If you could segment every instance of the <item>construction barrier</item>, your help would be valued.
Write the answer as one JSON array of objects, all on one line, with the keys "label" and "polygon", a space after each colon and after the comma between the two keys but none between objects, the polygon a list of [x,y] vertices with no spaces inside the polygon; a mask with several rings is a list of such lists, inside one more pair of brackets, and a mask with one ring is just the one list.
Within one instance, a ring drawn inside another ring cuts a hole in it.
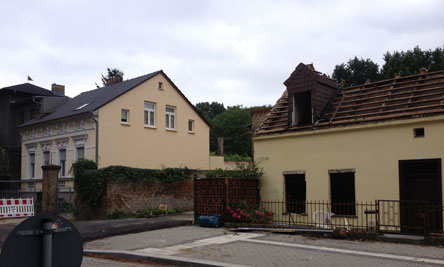
[{"label": "construction barrier", "polygon": [[33,198],[26,198],[24,199],[20,198],[18,199],[0,199],[0,218],[23,217],[34,216],[34,203]]}]

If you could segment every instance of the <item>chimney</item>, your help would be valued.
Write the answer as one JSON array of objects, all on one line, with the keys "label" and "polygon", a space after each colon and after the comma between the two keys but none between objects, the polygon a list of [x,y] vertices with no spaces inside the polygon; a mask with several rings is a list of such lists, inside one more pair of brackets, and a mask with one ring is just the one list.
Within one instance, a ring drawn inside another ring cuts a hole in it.
[{"label": "chimney", "polygon": [[123,78],[122,76],[117,76],[115,77],[110,79],[106,82],[106,86],[107,86],[111,85],[115,83],[122,82]]},{"label": "chimney", "polygon": [[65,86],[63,85],[59,85],[55,83],[54,82],[51,86],[51,91],[52,91],[54,95],[59,96],[65,96]]}]

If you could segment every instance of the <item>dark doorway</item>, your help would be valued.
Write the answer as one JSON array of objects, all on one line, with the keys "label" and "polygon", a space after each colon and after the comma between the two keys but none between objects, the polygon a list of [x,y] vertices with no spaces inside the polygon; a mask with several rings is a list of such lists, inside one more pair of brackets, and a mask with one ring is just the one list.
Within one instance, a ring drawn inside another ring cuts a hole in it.
[{"label": "dark doorway", "polygon": [[286,209],[288,213],[306,213],[306,204],[305,206],[306,198],[306,187],[305,174],[285,174],[285,181],[286,203]]},{"label": "dark doorway", "polygon": [[401,232],[408,233],[424,233],[430,231],[442,231],[443,224],[442,219],[442,188],[441,165],[441,159],[423,159],[419,160],[403,160],[399,161],[399,170],[400,198],[401,202],[400,207],[400,214]]}]

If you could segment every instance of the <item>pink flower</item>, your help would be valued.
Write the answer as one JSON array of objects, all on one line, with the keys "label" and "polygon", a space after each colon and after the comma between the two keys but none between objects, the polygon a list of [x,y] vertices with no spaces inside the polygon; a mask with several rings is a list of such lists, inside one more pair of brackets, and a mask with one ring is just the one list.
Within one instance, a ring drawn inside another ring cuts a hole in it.
[{"label": "pink flower", "polygon": [[261,219],[260,217],[260,221],[264,221],[264,220],[263,216]]},{"label": "pink flower", "polygon": [[239,214],[237,218],[240,219],[241,217]]},{"label": "pink flower", "polygon": [[239,214],[240,210],[238,207],[236,210]]},{"label": "pink flower", "polygon": [[230,213],[233,214],[234,212],[234,211],[230,209]]},{"label": "pink flower", "polygon": [[237,217],[237,214],[235,213],[234,212],[232,216],[235,218]]},{"label": "pink flower", "polygon": [[247,214],[246,217],[248,220],[250,218],[250,214]]},{"label": "pink flower", "polygon": [[243,211],[240,211],[240,215],[244,215]]},{"label": "pink flower", "polygon": [[274,214],[270,211],[268,214],[271,216]]},{"label": "pink flower", "polygon": [[255,214],[258,215],[260,214],[260,212],[256,210]]},{"label": "pink flower", "polygon": [[272,224],[272,221],[270,219],[269,224]]},{"label": "pink flower", "polygon": [[262,206],[262,209],[265,209],[265,206]]}]

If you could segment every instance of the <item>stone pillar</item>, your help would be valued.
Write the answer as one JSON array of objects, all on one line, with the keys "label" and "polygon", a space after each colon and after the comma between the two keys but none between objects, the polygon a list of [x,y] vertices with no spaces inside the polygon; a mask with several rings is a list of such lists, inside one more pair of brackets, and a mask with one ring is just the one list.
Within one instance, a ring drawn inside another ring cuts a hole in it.
[{"label": "stone pillar", "polygon": [[61,167],[57,165],[47,165],[42,167],[43,172],[42,191],[42,213],[50,213],[57,214],[58,181],[58,177],[59,171]]}]

